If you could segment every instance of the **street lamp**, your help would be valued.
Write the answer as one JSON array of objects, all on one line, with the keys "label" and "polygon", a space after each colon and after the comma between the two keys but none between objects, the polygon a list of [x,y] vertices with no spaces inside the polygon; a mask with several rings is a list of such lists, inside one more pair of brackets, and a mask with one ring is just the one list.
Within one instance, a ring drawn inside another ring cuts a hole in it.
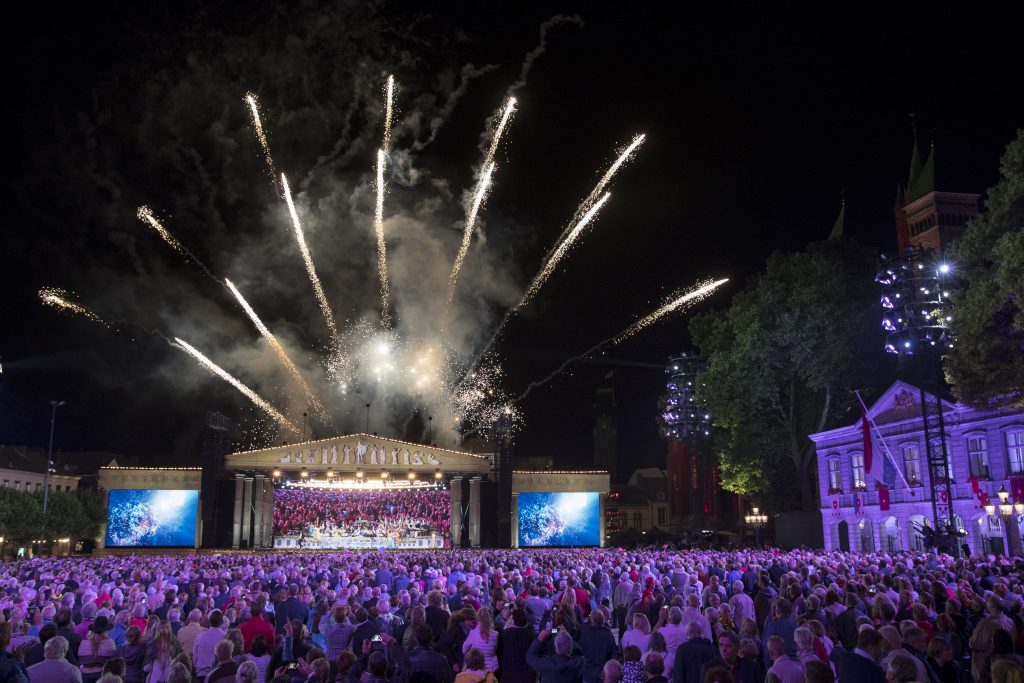
[{"label": "street lamp", "polygon": [[759,513],[759,507],[752,507],[752,514],[745,515],[745,520],[746,524],[754,529],[755,537],[755,545],[760,546],[760,542],[759,537],[760,529],[766,526],[768,520],[767,515]]},{"label": "street lamp", "polygon": [[995,516],[997,512],[1003,522],[1009,546],[1008,550],[1010,555],[1016,557],[1022,554],[1020,531],[1019,525],[1024,514],[1024,501],[1018,500],[1011,502],[1004,485],[1001,486],[997,494],[999,504],[990,503],[984,506],[985,512],[990,516]]},{"label": "street lamp", "polygon": [[49,485],[49,475],[52,468],[52,454],[55,426],[56,409],[61,406],[65,405],[65,401],[61,400],[49,401],[52,407],[51,427],[48,451],[48,460],[43,483],[44,492],[43,511],[44,518],[47,512]]}]

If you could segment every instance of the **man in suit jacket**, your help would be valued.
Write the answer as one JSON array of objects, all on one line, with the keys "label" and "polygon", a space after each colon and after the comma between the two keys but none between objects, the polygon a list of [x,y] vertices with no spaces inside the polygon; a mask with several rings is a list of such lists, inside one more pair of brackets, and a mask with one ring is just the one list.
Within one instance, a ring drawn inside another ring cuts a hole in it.
[{"label": "man in suit jacket", "polygon": [[719,654],[712,642],[704,637],[702,625],[691,621],[686,628],[687,641],[677,648],[672,669],[673,683],[699,683],[703,681],[701,674],[705,664],[717,659]]},{"label": "man in suit jacket", "polygon": [[877,663],[882,650],[883,636],[873,629],[864,629],[858,634],[857,647],[851,651],[844,650],[837,647],[833,649],[832,659],[836,665],[837,678],[841,681],[863,683],[886,683],[885,673],[881,666]]},{"label": "man in suit jacket", "polygon": [[299,621],[304,624],[307,622],[309,614],[308,609],[298,598],[299,588],[298,584],[291,584],[288,589],[288,598],[276,604],[274,609],[275,615],[275,630],[277,635],[282,635],[284,632],[284,625],[291,621]]}]

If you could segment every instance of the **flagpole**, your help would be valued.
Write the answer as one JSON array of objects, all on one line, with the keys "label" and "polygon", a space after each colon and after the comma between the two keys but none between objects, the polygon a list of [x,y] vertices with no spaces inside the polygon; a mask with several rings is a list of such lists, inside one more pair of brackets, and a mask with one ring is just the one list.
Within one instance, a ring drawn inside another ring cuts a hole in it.
[{"label": "flagpole", "polygon": [[874,430],[885,451],[884,455],[887,457],[899,476],[905,487],[909,490],[911,487],[897,465],[893,456],[889,448],[873,420],[869,416],[868,410],[858,390],[853,390],[862,407],[864,416],[868,421],[870,425]]}]

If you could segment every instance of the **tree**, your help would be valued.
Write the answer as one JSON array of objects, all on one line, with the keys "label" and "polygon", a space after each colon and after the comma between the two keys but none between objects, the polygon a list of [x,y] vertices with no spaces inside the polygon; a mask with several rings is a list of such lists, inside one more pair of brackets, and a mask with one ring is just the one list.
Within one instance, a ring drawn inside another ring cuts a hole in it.
[{"label": "tree", "polygon": [[969,222],[961,239],[953,245],[954,266],[964,285],[952,296],[955,307],[952,326],[957,341],[946,361],[947,378],[959,400],[981,408],[1024,407],[1024,128],[1009,145],[1000,163],[1001,179],[988,193],[985,211]]},{"label": "tree", "polygon": [[883,362],[881,329],[878,323],[877,294],[874,283],[875,254],[844,239],[812,244],[806,251],[792,254],[772,253],[763,272],[735,297],[726,311],[698,316],[690,324],[692,339],[709,366],[699,375],[700,397],[715,418],[717,433],[715,442],[725,488],[743,494],[764,493],[774,500],[798,501],[803,510],[815,509],[815,449],[807,435],[824,430],[847,412],[855,399],[849,390],[872,384]]},{"label": "tree", "polygon": [[6,541],[24,542],[28,543],[41,537],[43,516],[41,502],[32,494],[25,492],[20,492],[5,488],[0,488],[0,531]]}]

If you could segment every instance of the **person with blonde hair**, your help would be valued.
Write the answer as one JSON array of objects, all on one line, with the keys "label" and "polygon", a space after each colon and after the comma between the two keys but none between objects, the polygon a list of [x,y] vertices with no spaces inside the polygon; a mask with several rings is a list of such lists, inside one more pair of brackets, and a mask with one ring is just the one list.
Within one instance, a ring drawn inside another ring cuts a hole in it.
[{"label": "person with blonde hair", "polygon": [[108,659],[116,654],[116,646],[107,633],[113,627],[106,616],[99,616],[88,627],[87,638],[81,642],[78,653],[83,679],[86,683],[98,680],[102,674],[103,663]]},{"label": "person with blonde hair", "polygon": [[633,627],[626,631],[622,638],[621,646],[624,651],[626,647],[635,646],[640,650],[641,656],[649,650],[651,635],[651,629],[649,621],[645,614],[638,612],[633,614]]},{"label": "person with blonde hair", "polygon": [[476,624],[470,631],[462,645],[462,650],[465,655],[470,649],[475,648],[479,649],[485,660],[485,672],[497,672],[499,664],[496,652],[499,634],[494,628],[492,612],[489,608],[483,607],[476,612]]}]

